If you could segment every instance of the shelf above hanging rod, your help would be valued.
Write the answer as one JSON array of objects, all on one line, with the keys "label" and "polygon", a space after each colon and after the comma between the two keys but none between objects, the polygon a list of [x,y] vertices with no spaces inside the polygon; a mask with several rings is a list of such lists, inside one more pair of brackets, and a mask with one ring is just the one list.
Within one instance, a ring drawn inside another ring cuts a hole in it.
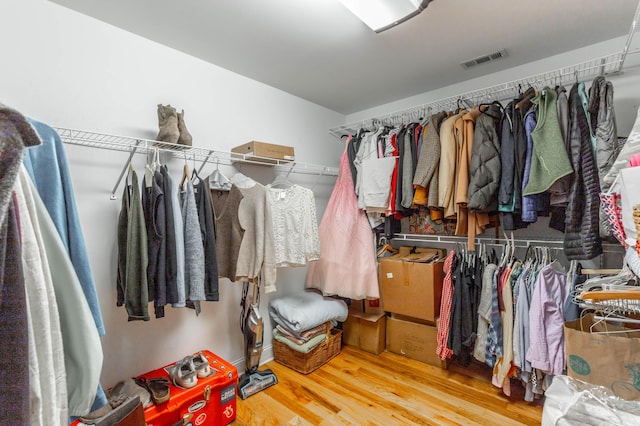
[{"label": "shelf above hanging rod", "polygon": [[129,152],[129,157],[122,170],[111,194],[111,200],[117,199],[115,193],[125,173],[129,163],[135,154],[148,154],[157,151],[167,153],[173,157],[203,162],[197,172],[201,172],[206,163],[220,163],[228,165],[249,164],[268,166],[279,172],[295,173],[322,176],[338,176],[338,168],[328,166],[267,158],[244,154],[221,151],[192,146],[187,146],[140,138],[113,135],[59,127],[54,127],[63,142],[68,144],[124,152]]},{"label": "shelf above hanging rod", "polygon": [[474,104],[515,98],[519,92],[523,92],[530,86],[537,86],[565,84],[592,79],[599,75],[613,75],[621,72],[626,55],[633,52],[619,52],[605,56],[596,58],[576,64],[514,80],[477,90],[466,92],[390,113],[331,128],[329,132],[338,139],[347,134],[353,134],[367,125],[386,124],[401,124],[429,116],[429,110],[434,112],[456,108],[459,100],[469,101]]},{"label": "shelf above hanging rod", "polygon": [[140,138],[113,135],[59,127],[55,127],[63,142],[69,144],[117,151],[134,152],[144,154],[153,153],[156,149],[178,158],[187,158],[191,160],[213,162],[219,162],[229,165],[240,163],[273,166],[284,171],[291,171],[295,173],[311,174],[315,175],[320,174],[330,176],[337,176],[338,172],[337,167],[332,167],[295,161],[287,161],[216,150],[193,146],[187,146]]}]

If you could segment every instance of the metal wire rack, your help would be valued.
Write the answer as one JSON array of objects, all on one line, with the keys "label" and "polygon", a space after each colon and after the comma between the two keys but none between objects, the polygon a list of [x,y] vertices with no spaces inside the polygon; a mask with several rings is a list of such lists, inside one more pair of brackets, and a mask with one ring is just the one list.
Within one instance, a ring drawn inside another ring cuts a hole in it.
[{"label": "metal wire rack", "polygon": [[364,120],[331,128],[329,133],[338,138],[346,134],[352,134],[364,127],[374,127],[378,125],[397,125],[429,116],[431,111],[454,109],[460,101],[475,104],[513,98],[530,86],[567,84],[577,81],[589,80],[599,75],[612,75],[620,72],[625,58],[623,51],[543,73],[537,74],[488,87],[444,98],[406,109]]},{"label": "metal wire rack", "polygon": [[116,199],[115,193],[125,173],[129,163],[135,154],[149,154],[158,151],[176,157],[202,162],[198,171],[199,173],[208,162],[232,165],[238,163],[247,164],[266,165],[274,168],[278,171],[285,171],[289,173],[296,173],[320,176],[337,176],[339,168],[295,161],[288,161],[231,152],[221,151],[193,146],[187,146],[146,139],[100,133],[59,127],[55,127],[63,142],[68,144],[115,151],[129,152],[129,156],[119,176],[111,195],[111,199]]}]

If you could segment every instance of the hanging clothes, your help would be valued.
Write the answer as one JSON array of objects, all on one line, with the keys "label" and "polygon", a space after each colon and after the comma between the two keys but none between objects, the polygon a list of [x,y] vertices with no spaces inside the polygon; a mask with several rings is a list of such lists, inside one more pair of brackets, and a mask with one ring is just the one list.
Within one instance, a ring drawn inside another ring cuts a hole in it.
[{"label": "hanging clothes", "polygon": [[444,218],[455,219],[456,215],[455,202],[455,194],[459,146],[461,137],[456,130],[456,124],[467,111],[462,110],[457,114],[453,115],[444,120],[441,126],[440,135],[440,156],[438,166],[438,207],[444,209]]},{"label": "hanging clothes", "polygon": [[163,189],[165,196],[165,226],[166,230],[165,239],[165,250],[166,260],[164,264],[166,281],[166,304],[174,304],[179,303],[178,288],[177,266],[178,260],[178,253],[176,240],[175,227],[174,200],[173,196],[177,189],[173,187],[173,183],[170,177],[166,165],[160,166],[160,174],[162,175]]},{"label": "hanging clothes", "polygon": [[204,289],[206,301],[219,301],[219,287],[216,252],[216,244],[213,214],[210,198],[210,189],[208,179],[204,180],[200,179],[194,169],[194,174],[192,178],[194,188],[194,192],[202,236],[205,259],[205,274]]},{"label": "hanging clothes", "polygon": [[453,304],[453,294],[454,292],[452,276],[456,254],[455,250],[451,250],[445,259],[443,270],[445,276],[443,280],[443,286],[441,299],[440,320],[438,328],[437,341],[437,347],[436,352],[441,360],[450,359],[454,353],[449,347],[448,343],[451,324],[451,315]]},{"label": "hanging clothes", "polygon": [[565,146],[558,120],[557,111],[557,92],[546,86],[532,101],[536,107],[536,128],[530,133],[534,143],[528,183],[524,186],[523,196],[539,194],[546,191],[559,179],[572,173],[572,167],[566,155]]},{"label": "hanging clothes", "polygon": [[243,197],[242,193],[236,185],[232,185],[229,191],[223,191],[215,189],[211,189],[211,203],[215,222],[216,244],[216,253],[218,265],[218,273],[219,277],[229,279],[235,282],[239,251],[244,234],[244,230],[240,224],[238,217],[238,210]]},{"label": "hanging clothes", "polygon": [[167,169],[165,177],[169,183],[170,191],[169,195],[173,217],[173,229],[175,249],[175,253],[176,267],[175,271],[176,277],[176,294],[177,300],[172,303],[172,307],[177,308],[186,307],[185,265],[185,249],[184,226],[181,208],[181,204],[179,198],[179,189]]},{"label": "hanging clothes", "polygon": [[[26,290],[28,314],[29,362],[29,376],[27,384],[30,390],[29,404],[32,408],[30,420],[24,424],[47,425],[50,418],[56,425],[68,424],[68,392],[66,378],[63,338],[51,269],[44,247],[43,239],[40,233],[40,226],[35,209],[34,195],[31,191],[27,180],[23,175],[23,167],[15,185],[16,203],[20,216],[19,237],[22,242],[22,269],[24,273],[24,283],[23,294]],[[3,371],[12,372],[16,365],[12,365]],[[8,321],[13,325],[14,319]]]},{"label": "hanging clothes", "polygon": [[[58,307],[64,351],[64,359],[67,385],[69,416],[81,416],[89,412],[95,399],[102,367],[103,357],[99,334],[92,319],[92,314],[75,271],[55,226],[41,200],[33,188],[31,188],[35,207],[33,215],[37,216],[44,249],[49,263],[55,296]],[[22,185],[24,189],[32,184],[25,171]]]},{"label": "hanging clothes", "polygon": [[146,271],[148,298],[149,302],[154,302],[154,307],[157,308],[156,298],[159,293],[159,287],[165,288],[163,276],[159,274],[159,263],[165,259],[160,257],[162,244],[166,231],[165,229],[166,223],[164,219],[165,209],[163,208],[165,200],[163,190],[157,179],[155,179],[155,172],[148,164],[145,169],[141,191],[141,199],[146,231],[147,251],[148,264]]},{"label": "hanging clothes", "polygon": [[373,232],[363,211],[358,208],[348,161],[346,149],[341,158],[338,177],[319,227],[319,233],[321,254],[319,260],[310,263],[307,273],[306,287],[319,289],[326,295],[336,295],[358,300],[366,298],[379,298],[379,292]]},{"label": "hanging clothes", "polygon": [[243,197],[238,208],[238,219],[244,232],[238,256],[236,275],[236,281],[255,282],[260,278],[264,286],[265,293],[274,292],[276,288],[276,279],[275,254],[273,230],[273,221],[267,198],[267,189],[268,188],[237,172],[232,178],[234,184],[238,185]]},{"label": "hanging clothes", "polygon": [[588,124],[580,95],[580,84],[575,84],[570,91],[569,102],[571,128],[570,132],[571,148],[571,161],[574,172],[566,213],[564,245],[566,255],[568,260],[582,260],[591,259],[603,253],[599,232],[599,196],[600,188],[595,161],[592,149]]},{"label": "hanging clothes", "polygon": [[534,143],[532,135],[537,123],[536,118],[536,113],[534,108],[530,108],[525,117],[525,130],[527,143],[526,156],[523,179],[522,180],[522,208],[521,217],[523,222],[528,223],[533,223],[537,221],[538,211],[540,210],[541,198],[539,194],[524,195],[525,189],[529,182],[532,159],[535,154],[534,149]]},{"label": "hanging clothes", "polygon": [[420,151],[413,181],[413,185],[419,185],[427,189],[428,193],[428,198],[427,205],[430,207],[437,207],[438,170],[440,155],[440,147],[439,132],[440,124],[446,117],[447,115],[445,111],[432,115],[429,121],[428,130],[423,142],[421,151]]},{"label": "hanging clothes", "polygon": [[205,256],[200,224],[198,216],[198,211],[192,182],[187,179],[180,194],[181,200],[181,211],[184,230],[185,262],[185,296],[186,300],[185,305],[191,307],[195,310],[196,315],[199,315],[201,308],[200,302],[206,300],[205,291]]},{"label": "hanging clothes", "polygon": [[489,213],[498,210],[498,201],[497,197],[501,173],[500,152],[500,142],[497,130],[502,111],[498,105],[491,104],[480,114],[476,120],[474,134],[473,152],[470,167],[470,180],[468,192],[468,207],[471,212]]},{"label": "hanging clothes", "polygon": [[118,223],[118,265],[116,282],[117,286],[117,306],[125,306],[129,321],[140,320],[148,321],[150,318],[148,312],[148,291],[147,278],[148,254],[146,232],[138,184],[137,173],[132,169],[130,170],[131,184],[125,185],[122,196],[122,203]]},{"label": "hanging clothes", "polygon": [[67,160],[62,140],[56,131],[46,124],[31,119],[29,121],[42,141],[41,145],[35,146],[26,150],[23,161],[28,172],[55,225],[72,262],[82,286],[83,291],[91,309],[96,327],[101,336],[105,335],[105,330],[92,271],[80,222]]},{"label": "hanging clothes", "polygon": [[554,262],[542,268],[537,278],[529,312],[530,336],[530,346],[525,357],[531,362],[532,367],[539,369],[549,374],[558,375],[563,374],[566,367],[565,362],[564,339],[564,325],[563,310],[566,297],[566,273],[558,262]]},{"label": "hanging clothes", "polygon": [[[30,391],[35,388],[40,377],[39,371],[29,366],[37,364],[34,351],[29,349],[29,344],[35,346],[33,335],[33,326],[29,327],[26,296],[30,290],[25,291],[25,280],[21,259],[22,244],[20,236],[17,203],[15,195],[9,199],[3,222],[0,225],[0,268],[4,271],[0,276],[0,340],[4,342],[0,349],[0,379],[3,383],[14,382],[0,393],[0,418],[9,419],[17,424],[42,424],[40,411],[35,419],[30,414],[30,406],[41,407],[37,399],[42,394],[34,395],[34,401],[30,400]],[[66,411],[61,415],[66,415]]]},{"label": "hanging clothes", "polygon": [[293,185],[288,188],[275,188],[268,185],[267,200],[273,223],[272,226],[274,238],[275,256],[275,267],[281,267],[306,266],[308,262],[318,260],[320,256],[320,242],[318,230],[315,199],[312,191],[299,185]]},{"label": "hanging clothes", "polygon": [[[12,384],[6,391],[0,392],[0,418],[11,419],[17,424],[41,424],[41,406],[38,402],[39,394],[33,394],[35,387],[30,387],[31,383],[37,383],[38,375],[32,376],[29,365],[33,360],[34,352],[29,348],[29,344],[35,344],[31,330],[26,303],[25,279],[27,272],[21,263],[23,244],[20,237],[20,213],[14,191],[25,148],[42,143],[37,134],[24,117],[19,112],[0,104],[0,196],[0,268],[3,272],[0,276],[0,338],[3,343],[0,350],[0,373],[3,377],[3,382]],[[30,412],[30,401],[33,397],[33,408]]]}]

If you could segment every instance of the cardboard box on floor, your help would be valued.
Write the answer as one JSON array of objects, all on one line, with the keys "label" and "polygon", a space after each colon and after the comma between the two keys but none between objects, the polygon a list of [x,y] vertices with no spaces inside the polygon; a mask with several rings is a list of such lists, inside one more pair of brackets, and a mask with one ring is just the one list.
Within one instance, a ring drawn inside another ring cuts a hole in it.
[{"label": "cardboard box on floor", "polygon": [[446,361],[440,360],[436,353],[437,343],[437,326],[430,325],[406,320],[393,316],[387,317],[386,332],[386,349],[391,352],[432,365],[446,369],[448,365]]},{"label": "cardboard box on floor", "polygon": [[445,251],[441,249],[427,248],[418,248],[414,250],[410,247],[401,247],[398,254],[379,260],[381,296],[384,311],[402,315],[435,323],[436,319],[439,315],[442,290],[443,272],[443,266]]},{"label": "cardboard box on floor", "polygon": [[385,350],[386,340],[386,325],[384,313],[368,313],[350,309],[348,317],[343,326],[343,343],[349,345],[357,347],[363,350],[377,355]]}]

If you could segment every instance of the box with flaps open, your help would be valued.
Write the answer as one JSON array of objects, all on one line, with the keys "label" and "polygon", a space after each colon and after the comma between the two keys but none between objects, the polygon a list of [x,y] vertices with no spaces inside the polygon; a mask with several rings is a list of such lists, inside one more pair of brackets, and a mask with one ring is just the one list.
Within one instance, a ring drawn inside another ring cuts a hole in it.
[{"label": "box with flaps open", "polygon": [[434,323],[439,316],[442,290],[444,250],[429,248],[421,248],[413,249],[409,247],[401,247],[399,253],[393,256],[383,258],[379,260],[381,296],[384,311],[431,322]]}]

